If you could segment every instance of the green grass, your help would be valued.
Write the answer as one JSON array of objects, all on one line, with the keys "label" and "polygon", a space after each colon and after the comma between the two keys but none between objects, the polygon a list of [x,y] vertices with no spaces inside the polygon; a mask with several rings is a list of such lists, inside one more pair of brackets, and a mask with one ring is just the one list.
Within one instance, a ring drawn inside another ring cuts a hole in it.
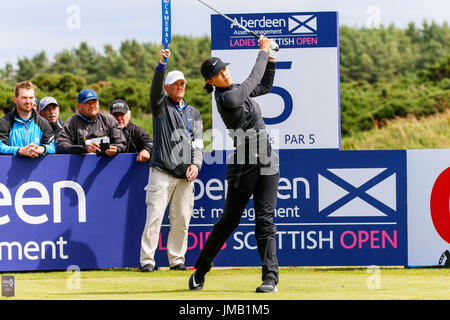
[{"label": "green grass", "polygon": [[[411,115],[405,118],[398,118],[386,121],[386,124],[381,127],[372,130],[354,133],[350,136],[344,136],[342,139],[342,150],[380,150],[403,149],[443,149],[450,148],[450,109],[446,109],[444,112],[435,114],[418,119]],[[132,113],[131,121],[142,127],[153,136],[152,118],[150,114],[146,114],[139,112]],[[212,138],[205,137],[205,151],[212,152]],[[65,111],[61,113],[62,120],[66,120],[69,116],[73,115],[72,111]],[[109,110],[103,110],[105,113]]]},{"label": "green grass", "polygon": [[399,149],[443,149],[450,148],[450,111],[448,108],[445,112],[426,117],[419,120],[413,116],[388,121],[385,126],[368,131],[357,133],[351,136],[342,138],[342,148],[345,150],[376,150]]},{"label": "green grass", "polygon": [[[315,268],[297,267],[293,268],[280,268],[280,282],[277,293],[263,294],[255,293],[255,288],[260,284],[261,268],[213,268],[206,278],[205,288],[201,291],[189,291],[188,280],[193,271],[177,271],[161,270],[151,273],[143,273],[136,269],[83,271],[79,274],[63,272],[2,273],[15,276],[15,298],[0,298],[0,299],[53,300],[65,299],[74,300],[230,300],[359,300],[431,299],[436,300],[450,300],[450,269],[438,268],[405,268],[380,268],[378,275],[380,280],[378,289],[369,287],[368,282],[375,274],[369,273],[367,268]],[[79,287],[75,286],[79,278]]]}]

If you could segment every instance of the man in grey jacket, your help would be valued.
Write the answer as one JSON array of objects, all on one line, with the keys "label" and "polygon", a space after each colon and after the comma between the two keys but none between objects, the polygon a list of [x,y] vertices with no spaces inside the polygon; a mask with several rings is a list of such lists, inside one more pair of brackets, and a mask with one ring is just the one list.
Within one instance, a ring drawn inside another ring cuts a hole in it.
[{"label": "man in grey jacket", "polygon": [[145,272],[155,271],[155,261],[154,257],[160,237],[160,230],[165,211],[170,201],[170,229],[167,241],[167,251],[169,263],[171,270],[189,270],[184,265],[187,246],[188,229],[194,203],[194,186],[193,182],[197,177],[203,161],[203,128],[201,115],[195,108],[185,102],[184,98],[186,81],[182,72],[174,71],[168,73],[163,84],[166,65],[164,58],[169,59],[171,50],[161,49],[159,63],[155,71],[150,91],[151,110],[153,119],[153,135],[154,141],[151,159],[148,184],[145,189],[146,193],[147,215],[146,222],[142,236],[140,258],[141,270]]}]

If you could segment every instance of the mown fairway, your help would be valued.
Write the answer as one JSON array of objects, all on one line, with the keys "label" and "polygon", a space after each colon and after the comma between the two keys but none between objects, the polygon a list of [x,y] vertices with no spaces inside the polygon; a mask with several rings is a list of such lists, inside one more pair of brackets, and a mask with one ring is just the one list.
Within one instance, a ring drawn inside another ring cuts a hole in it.
[{"label": "mown fairway", "polygon": [[282,268],[277,293],[267,294],[256,294],[255,289],[260,283],[260,268],[247,268],[231,269],[215,268],[207,276],[204,290],[197,292],[188,290],[188,280],[193,271],[177,271],[161,270],[151,273],[143,273],[136,269],[116,270],[82,271],[80,273],[58,272],[2,273],[2,275],[15,275],[15,298],[0,297],[0,299],[55,300],[63,299],[78,300],[225,300],[373,300],[419,299],[450,300],[450,269],[438,268],[409,269],[397,268],[298,268]]}]

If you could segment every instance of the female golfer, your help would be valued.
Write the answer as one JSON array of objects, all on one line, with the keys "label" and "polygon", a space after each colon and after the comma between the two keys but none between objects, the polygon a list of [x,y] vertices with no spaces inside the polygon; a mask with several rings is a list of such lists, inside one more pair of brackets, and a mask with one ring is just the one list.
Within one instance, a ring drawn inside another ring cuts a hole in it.
[{"label": "female golfer", "polygon": [[236,152],[227,159],[226,179],[228,180],[228,188],[224,210],[220,218],[215,224],[195,265],[196,270],[189,280],[189,289],[194,290],[202,290],[206,273],[211,269],[213,260],[226,240],[238,226],[242,214],[248,203],[249,199],[253,194],[255,214],[255,235],[259,254],[262,261],[262,283],[255,291],[260,292],[276,292],[279,276],[275,237],[276,227],[273,222],[274,212],[276,205],[279,174],[278,156],[272,151],[266,129],[258,103],[251,98],[269,93],[271,90],[275,73],[275,53],[271,48],[271,40],[261,35],[259,39],[260,50],[252,71],[247,79],[242,84],[232,84],[231,74],[227,67],[228,63],[224,63],[220,58],[212,57],[205,61],[201,67],[201,72],[206,82],[205,89],[210,93],[215,90],[214,95],[220,115],[234,141]]}]

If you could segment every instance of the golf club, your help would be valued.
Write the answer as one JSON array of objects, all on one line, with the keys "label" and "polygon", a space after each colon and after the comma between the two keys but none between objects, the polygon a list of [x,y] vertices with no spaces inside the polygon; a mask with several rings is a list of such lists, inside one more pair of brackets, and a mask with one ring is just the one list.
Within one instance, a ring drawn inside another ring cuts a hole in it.
[{"label": "golf club", "polygon": [[[226,15],[220,12],[201,0],[197,0],[201,3],[212,10],[231,22],[250,34],[259,39],[259,35],[245,27],[236,21],[235,21]],[[274,41],[272,41],[271,44],[271,49],[272,49],[276,51],[280,50],[278,44]]]}]

